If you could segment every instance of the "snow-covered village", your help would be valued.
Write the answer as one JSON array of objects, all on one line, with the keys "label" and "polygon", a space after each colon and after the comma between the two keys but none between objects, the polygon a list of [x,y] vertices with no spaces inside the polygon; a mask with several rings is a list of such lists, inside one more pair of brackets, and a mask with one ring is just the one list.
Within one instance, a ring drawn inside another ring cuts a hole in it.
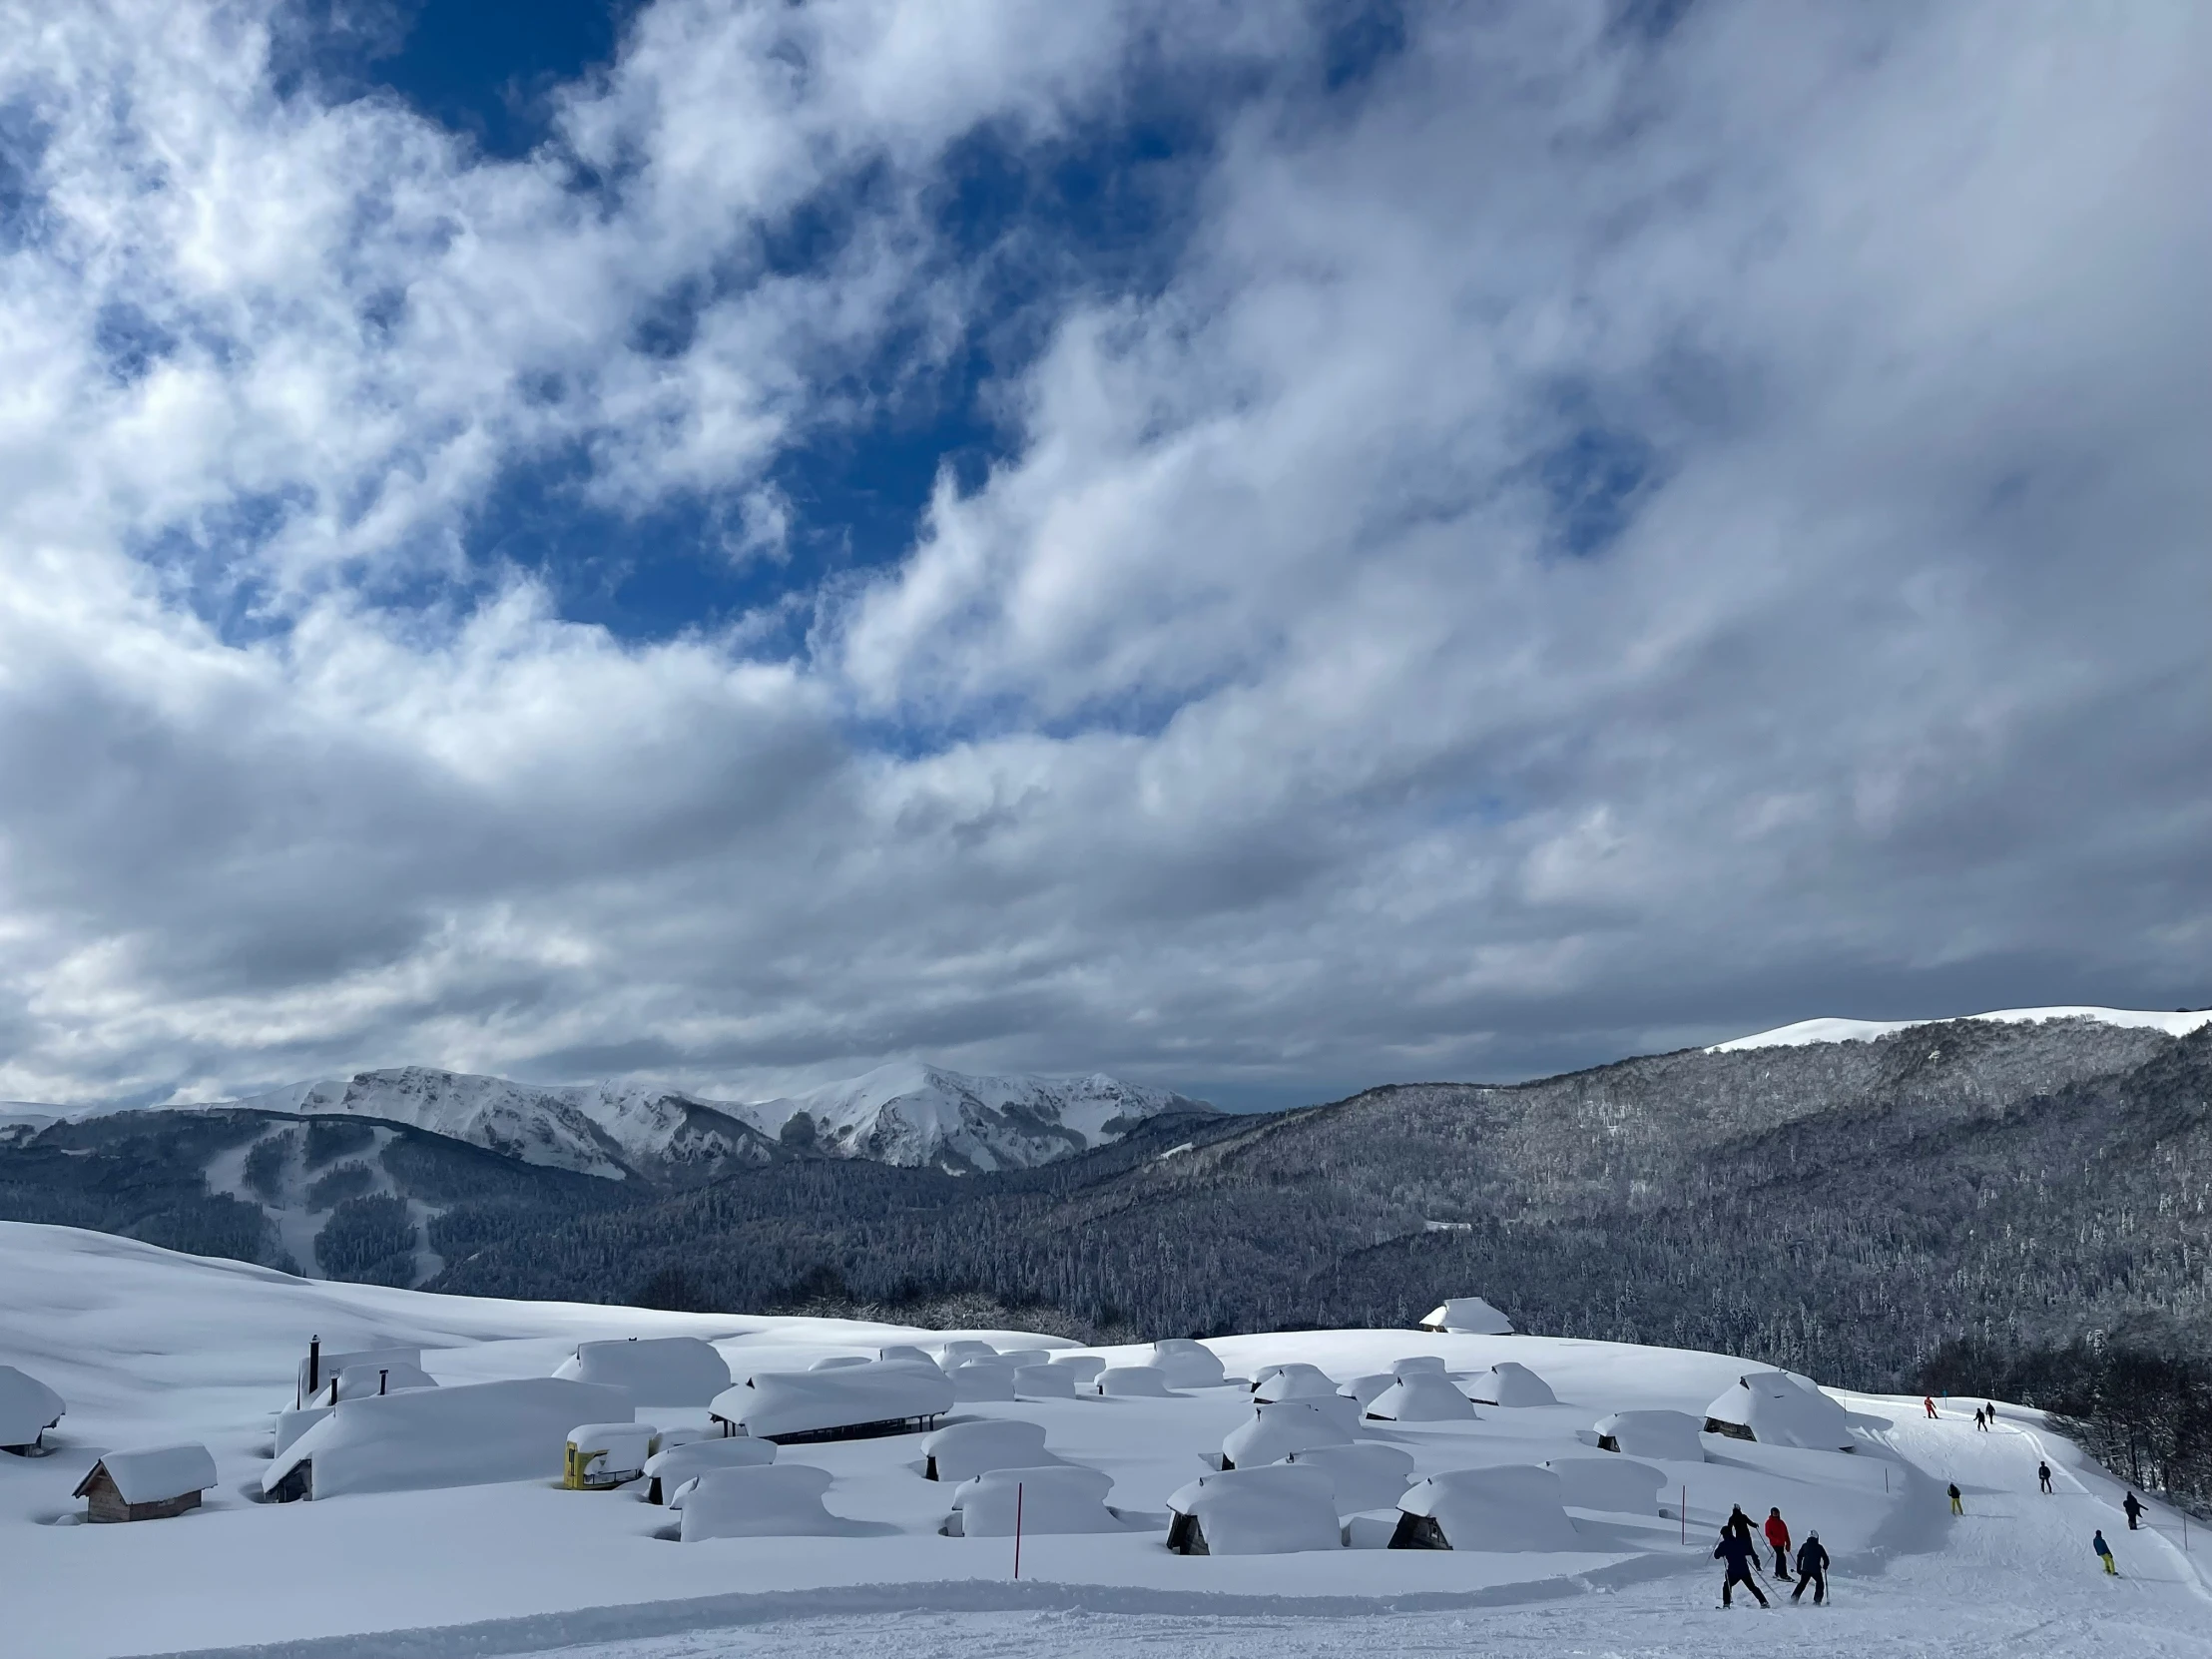
[{"label": "snow-covered village", "polygon": [[2212,7],[2203,0],[0,0],[0,1659],[2212,1659]]}]

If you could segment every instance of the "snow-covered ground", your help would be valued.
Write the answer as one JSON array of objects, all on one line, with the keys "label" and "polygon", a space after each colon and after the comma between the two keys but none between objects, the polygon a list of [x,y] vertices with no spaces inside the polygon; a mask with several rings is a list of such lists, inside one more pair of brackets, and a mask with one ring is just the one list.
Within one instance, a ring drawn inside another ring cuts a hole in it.
[{"label": "snow-covered ground", "polygon": [[[2086,1019],[2120,1027],[2156,1029],[2175,1037],[2186,1036],[2212,1021],[2212,1010],[2174,1011],[2113,1009],[2089,1006],[2054,1006],[1996,1011],[1961,1017],[1975,1020],[2008,1023],[2032,1023],[2057,1019]],[[1935,1020],[1874,1021],[1832,1017],[1811,1019],[1720,1043],[1705,1050],[1709,1053],[1725,1053],[1771,1047],[1793,1047],[1819,1043],[1873,1040],[1922,1025],[1941,1022]]]},{"label": "snow-covered ground", "polygon": [[[572,1305],[492,1302],[300,1280],[71,1230],[0,1224],[0,1359],[51,1383],[70,1405],[46,1458],[0,1457],[0,1556],[8,1589],[7,1650],[46,1659],[254,1648],[269,1655],[598,1654],[638,1659],[744,1652],[925,1655],[1158,1650],[1228,1655],[1538,1647],[1563,1653],[2130,1652],[2212,1658],[2212,1597],[2165,1510],[2128,1534],[2114,1484],[2023,1410],[1978,1434],[1959,1406],[1930,1423],[1913,1402],[1839,1395],[1860,1416],[1855,1454],[1789,1450],[1706,1436],[1704,1461],[1665,1465],[1670,1511],[1687,1488],[1689,1518],[1574,1512],[1577,1550],[1505,1554],[1351,1548],[1283,1556],[1172,1556],[1163,1547],[1166,1499],[1253,1409],[1243,1387],[959,1406],[956,1415],[1021,1417],[1043,1425],[1053,1454],[1109,1473],[1127,1532],[1025,1538],[1018,1584],[1008,1539],[941,1537],[951,1489],[922,1478],[914,1436],[787,1447],[779,1460],[829,1470],[829,1511],[862,1524],[853,1536],[663,1541],[668,1512],[640,1501],[636,1487],[582,1494],[539,1482],[346,1496],[278,1506],[251,1501],[309,1334],[333,1348],[422,1345],[426,1370],[446,1383],[550,1375],[582,1339],[688,1334],[712,1339],[736,1376],[956,1337],[1027,1348],[1066,1346],[1012,1332],[938,1333],[829,1321],[679,1315]],[[1588,1453],[1575,1431],[1620,1408],[1702,1409],[1750,1366],[1725,1357],[1537,1338],[1325,1331],[1231,1338],[1209,1344],[1235,1377],[1296,1359],[1344,1381],[1425,1354],[1464,1374],[1515,1359],[1552,1385],[1557,1406],[1484,1407],[1476,1420],[1363,1427],[1411,1454],[1419,1473]],[[1836,1558],[1834,1606],[1718,1611],[1712,1535],[1732,1502],[1820,1531]],[[102,1450],[185,1439],[206,1441],[221,1476],[203,1511],[120,1527],[76,1524],[71,1489]],[[2119,1549],[2123,1578],[2105,1579],[2087,1546],[2098,1525]],[[2056,1495],[2036,1492],[2033,1464],[2046,1451],[2059,1473]],[[1966,1493],[1966,1516],[1950,1518],[1941,1487],[1954,1478]],[[665,1425],[703,1423],[696,1409],[639,1412]],[[1372,1545],[1387,1524],[1377,1516],[1355,1537]]]}]

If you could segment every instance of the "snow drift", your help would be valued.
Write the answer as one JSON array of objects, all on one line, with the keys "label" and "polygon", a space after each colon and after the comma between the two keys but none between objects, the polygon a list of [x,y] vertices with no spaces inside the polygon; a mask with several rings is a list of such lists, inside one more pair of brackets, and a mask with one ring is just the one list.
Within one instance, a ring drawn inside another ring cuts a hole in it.
[{"label": "snow drift", "polygon": [[54,1426],[67,1411],[63,1399],[54,1389],[13,1366],[0,1365],[0,1450],[21,1452],[37,1444],[46,1428]]},{"label": "snow drift", "polygon": [[694,1337],[586,1342],[553,1374],[557,1377],[625,1388],[638,1406],[705,1406],[732,1383],[731,1374],[721,1355],[708,1343]]},{"label": "snow drift", "polygon": [[1659,1512],[1659,1494],[1666,1481],[1665,1473],[1651,1464],[1627,1457],[1608,1455],[1555,1457],[1542,1465],[1558,1477],[1562,1502],[1566,1507],[1653,1516]]},{"label": "snow drift", "polygon": [[1290,1453],[1285,1459],[1290,1465],[1315,1468],[1328,1475],[1334,1487],[1336,1505],[1341,1514],[1391,1508],[1396,1504],[1413,1477],[1413,1456],[1401,1448],[1373,1441],[1312,1446]]}]

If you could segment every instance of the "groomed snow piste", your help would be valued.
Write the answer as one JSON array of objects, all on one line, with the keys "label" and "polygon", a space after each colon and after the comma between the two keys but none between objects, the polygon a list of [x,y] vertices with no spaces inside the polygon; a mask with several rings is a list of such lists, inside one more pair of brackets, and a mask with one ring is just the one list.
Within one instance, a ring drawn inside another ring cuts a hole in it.
[{"label": "groomed snow piste", "polygon": [[[959,1403],[941,1421],[1026,1425],[981,1435],[970,1480],[926,1480],[922,1434],[785,1444],[768,1463],[732,1466],[695,1451],[661,1466],[697,1479],[678,1510],[646,1501],[646,1479],[606,1491],[562,1490],[558,1456],[513,1470],[501,1436],[543,1400],[476,1424],[507,1382],[600,1394],[601,1385],[554,1378],[584,1343],[690,1337],[710,1346],[734,1377],[834,1379],[891,1348],[981,1344],[993,1353],[1155,1370],[1152,1347],[1083,1352],[1035,1335],[470,1300],[305,1281],[72,1230],[0,1223],[0,1360],[53,1389],[68,1407],[39,1457],[0,1456],[0,1551],[9,1566],[9,1650],[45,1658],[232,1651],[274,1642],[326,1659],[565,1651],[605,1659],[763,1652],[913,1656],[1017,1649],[1103,1655],[1143,1638],[1167,1650],[1229,1654],[1482,1650],[1486,1631],[1533,1648],[1673,1653],[2111,1652],[2212,1659],[2212,1599],[2167,1510],[2129,1534],[2113,1483],[2028,1411],[2005,1408],[1995,1433],[1975,1433],[1962,1403],[1931,1423],[1913,1402],[1841,1395],[1852,1451],[1679,1431],[1762,1368],[1738,1358],[1529,1336],[1374,1331],[1257,1334],[1204,1344],[1230,1380],[1142,1392]],[[1555,1400],[1439,1420],[1358,1423],[1351,1441],[1294,1447],[1291,1462],[1215,1476],[1222,1446],[1257,1415],[1247,1379],[1296,1364],[1343,1382],[1399,1374],[1465,1391],[1504,1364],[1526,1367]],[[358,1463],[311,1501],[258,1502],[309,1336],[329,1355],[416,1349],[436,1388],[341,1402],[330,1422],[372,1425],[303,1433]],[[1819,1532],[1835,1559],[1833,1607],[1719,1614],[1711,1544],[1731,1504]],[[89,1525],[72,1490],[105,1451],[182,1443],[206,1445],[219,1473],[201,1508],[171,1519]],[[668,1442],[714,1431],[704,1405],[634,1404]],[[1220,1546],[1204,1556],[1170,1553],[1171,1498],[1197,1512]],[[1009,1529],[1034,1477],[1039,1527],[1024,1532],[1018,1584]],[[2087,1549],[2098,1525],[2121,1553],[2122,1579],[2105,1579]],[[546,1432],[629,1420],[594,1407]],[[2055,1495],[2035,1491],[2038,1455],[2059,1470]],[[1967,1514],[1951,1519],[1941,1488],[1957,1479]],[[1291,1516],[1254,1495],[1297,1488]],[[1454,1547],[1384,1547],[1400,1531]],[[1597,1449],[1604,1420],[1634,1455]],[[1213,1371],[1182,1350],[1176,1381]],[[428,1484],[485,1472],[513,1476],[485,1484]],[[1055,1621],[1023,1637],[1006,1619]]]}]

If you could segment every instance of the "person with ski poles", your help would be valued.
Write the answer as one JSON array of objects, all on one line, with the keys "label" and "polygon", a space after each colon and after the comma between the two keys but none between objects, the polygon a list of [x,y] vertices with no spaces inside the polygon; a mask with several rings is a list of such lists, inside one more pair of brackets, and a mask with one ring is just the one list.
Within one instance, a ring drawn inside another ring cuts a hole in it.
[{"label": "person with ski poles", "polygon": [[1748,1534],[1748,1516],[1745,1529],[1739,1532],[1733,1523],[1723,1529],[1713,1555],[1725,1563],[1722,1607],[1732,1607],[1732,1589],[1739,1583],[1746,1587],[1764,1609],[1770,1605],[1754,1578],[1753,1568],[1756,1561],[1756,1550]]},{"label": "person with ski poles", "polygon": [[1813,1587],[1815,1605],[1825,1603],[1825,1573],[1831,1559],[1815,1532],[1809,1532],[1797,1555],[1798,1580],[1791,1599],[1795,1602],[1801,1598],[1809,1584]]},{"label": "person with ski poles", "polygon": [[1789,1530],[1777,1507],[1771,1507],[1769,1516],[1764,1523],[1763,1530],[1767,1542],[1774,1552],[1775,1563],[1773,1573],[1779,1581],[1788,1582],[1790,1578],[1788,1564],[1791,1539]]},{"label": "person with ski poles", "polygon": [[2092,1547],[2102,1562],[2106,1575],[2118,1576],[2114,1557],[2099,1528],[2094,1534]]},{"label": "person with ski poles", "polygon": [[2128,1529],[2137,1530],[2140,1516],[2144,1507],[2133,1491],[2128,1490],[2122,1506],[2127,1518]]},{"label": "person with ski poles", "polygon": [[2039,1460],[2037,1473],[2041,1492],[2045,1494],[2051,1494],[2053,1490],[2051,1481],[2052,1477],[2052,1472],[2046,1460]]},{"label": "person with ski poles", "polygon": [[1935,1419],[1937,1415],[1936,1407],[1932,1395],[1924,1397],[1924,1404],[1928,1418]]}]

